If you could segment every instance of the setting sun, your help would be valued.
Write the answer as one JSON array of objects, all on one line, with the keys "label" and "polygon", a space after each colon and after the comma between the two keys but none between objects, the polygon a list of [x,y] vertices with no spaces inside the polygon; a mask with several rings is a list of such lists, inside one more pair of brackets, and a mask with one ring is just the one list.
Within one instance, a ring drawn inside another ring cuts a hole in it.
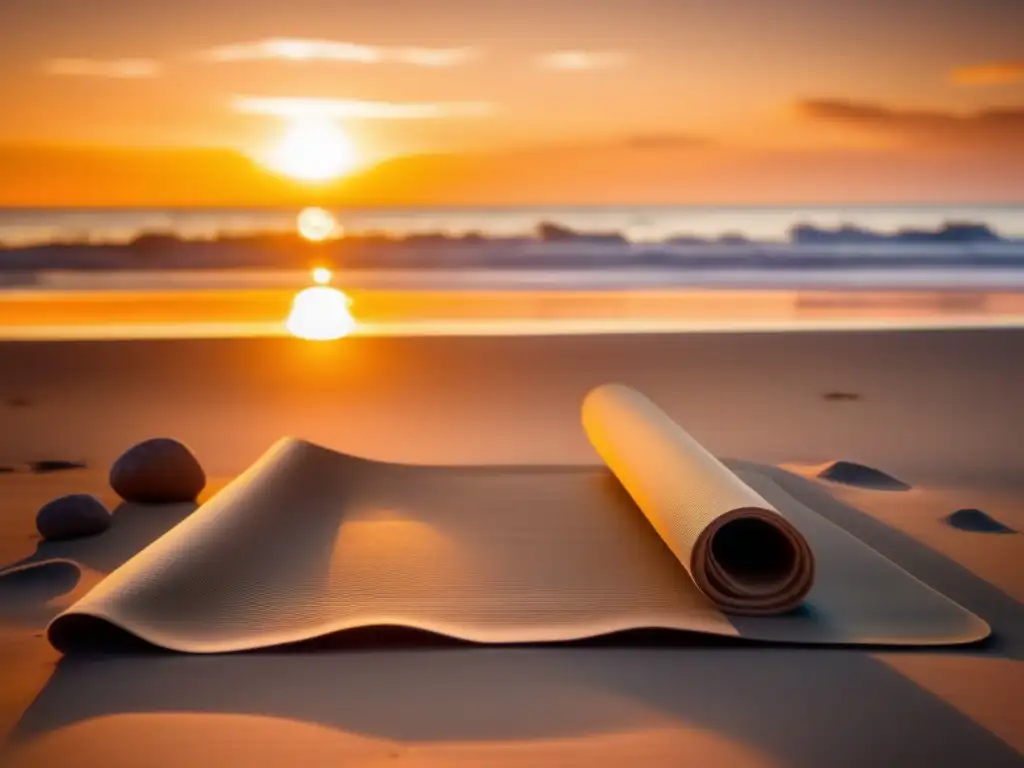
[{"label": "setting sun", "polygon": [[266,158],[265,165],[273,171],[296,180],[308,182],[322,182],[334,180],[351,171],[356,165],[357,155],[354,145],[342,129],[330,122],[316,119],[306,119],[292,122],[285,133]]}]

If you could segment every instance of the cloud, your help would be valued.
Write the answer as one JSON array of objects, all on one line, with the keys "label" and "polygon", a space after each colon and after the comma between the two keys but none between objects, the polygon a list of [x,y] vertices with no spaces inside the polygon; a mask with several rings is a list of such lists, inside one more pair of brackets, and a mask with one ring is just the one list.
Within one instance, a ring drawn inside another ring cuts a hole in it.
[{"label": "cloud", "polygon": [[342,41],[295,38],[270,38],[262,40],[216,47],[202,52],[201,57],[214,62],[236,62],[270,60],[297,61],[327,61],[372,64],[394,63],[425,67],[442,68],[460,65],[476,57],[479,51],[472,48],[439,48],[374,46]]},{"label": "cloud", "polygon": [[951,79],[953,83],[960,85],[980,86],[1005,84],[1024,82],[1024,60],[1005,60],[961,67],[954,70],[951,74]]},{"label": "cloud", "polygon": [[1024,107],[993,108],[967,113],[961,113],[933,110],[902,110],[881,105],[836,99],[806,99],[797,104],[798,112],[812,120],[844,124],[888,133],[909,140],[966,148],[981,149],[1013,147],[1024,150]]},{"label": "cloud", "polygon": [[486,116],[493,112],[493,105],[486,102],[402,102],[317,98],[235,96],[232,103],[235,110],[241,113],[263,115],[292,119],[301,118],[372,120],[412,120]]},{"label": "cloud", "polygon": [[569,50],[546,53],[536,58],[537,67],[550,70],[576,72],[613,69],[624,66],[628,62],[628,58],[625,54],[617,52],[603,52]]},{"label": "cloud", "polygon": [[89,77],[119,79],[140,79],[158,77],[162,71],[162,65],[153,59],[120,59],[102,60],[83,58],[56,58],[45,62],[44,69],[48,74],[60,76]]}]

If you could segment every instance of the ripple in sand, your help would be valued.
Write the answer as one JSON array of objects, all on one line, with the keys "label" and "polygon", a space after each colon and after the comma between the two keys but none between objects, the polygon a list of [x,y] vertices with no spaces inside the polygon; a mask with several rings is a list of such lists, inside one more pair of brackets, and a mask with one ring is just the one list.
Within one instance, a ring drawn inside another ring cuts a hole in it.
[{"label": "ripple in sand", "polygon": [[945,522],[952,527],[964,531],[982,533],[1005,534],[1018,532],[996,520],[981,510],[970,508],[958,510],[944,518]]},{"label": "ripple in sand", "polygon": [[874,490],[899,491],[909,490],[911,486],[886,473],[874,468],[848,461],[837,461],[832,463],[818,473],[817,477],[831,482]]}]

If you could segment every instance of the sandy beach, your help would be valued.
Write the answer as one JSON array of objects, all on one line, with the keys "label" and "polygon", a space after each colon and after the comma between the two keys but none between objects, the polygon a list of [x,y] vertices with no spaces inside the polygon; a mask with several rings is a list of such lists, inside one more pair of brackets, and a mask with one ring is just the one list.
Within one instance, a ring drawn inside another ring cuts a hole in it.
[{"label": "sandy beach", "polygon": [[1024,48],[1024,0],[841,2],[592,2],[113,0],[90,3],[0,0],[0,352],[0,768],[676,768],[1024,768]]},{"label": "sandy beach", "polygon": [[[618,765],[627,761],[663,765],[1017,765],[1024,750],[1024,612],[1023,537],[959,531],[944,521],[956,509],[977,507],[1011,528],[1024,532],[1024,476],[1020,456],[1020,425],[1024,423],[1024,330],[1000,329],[607,335],[356,337],[321,345],[288,338],[0,342],[0,465],[17,470],[0,476],[0,562],[5,566],[65,558],[80,564],[78,576],[53,565],[22,577],[2,576],[0,725],[10,764],[95,766],[166,765],[394,763],[417,765]],[[592,463],[596,459],[580,427],[579,404],[587,389],[606,381],[623,381],[644,391],[716,455],[761,465],[789,493],[992,625],[993,637],[981,646],[961,650],[893,652],[788,648],[590,644],[585,647],[362,647],[202,657],[163,654],[62,658],[43,638],[45,623],[123,562],[189,514],[191,506],[120,510],[103,536],[61,543],[40,543],[33,525],[39,506],[64,492],[91,492],[115,508],[105,471],[126,446],[163,434],[189,443],[211,477],[202,502],[285,434],[372,458],[428,464]],[[813,479],[816,468],[840,459],[876,467],[912,486],[905,493],[851,488]],[[33,475],[24,466],[44,459],[81,462],[83,469]]]}]

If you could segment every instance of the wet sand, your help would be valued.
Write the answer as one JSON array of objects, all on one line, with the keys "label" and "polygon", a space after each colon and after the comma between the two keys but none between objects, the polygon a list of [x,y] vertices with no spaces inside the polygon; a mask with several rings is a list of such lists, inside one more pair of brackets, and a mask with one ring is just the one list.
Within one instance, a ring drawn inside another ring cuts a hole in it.
[{"label": "wet sand", "polygon": [[[85,461],[89,468],[39,476],[22,471],[0,475],[0,564],[68,557],[81,564],[81,578],[69,591],[0,615],[1,729],[15,745],[12,765],[57,765],[167,765],[393,763],[397,758],[414,765],[615,765],[624,763],[745,765],[1018,764],[1024,751],[1024,581],[1022,535],[996,536],[953,530],[942,519],[958,507],[980,507],[1008,526],[1024,531],[1024,467],[1020,455],[1020,426],[1024,421],[1024,331],[996,330],[453,338],[354,338],[323,345],[288,339],[0,343],[0,464],[17,468],[42,459]],[[113,506],[104,471],[123,448],[142,438],[169,434],[190,443],[212,477],[209,494],[285,433],[370,457],[424,463],[581,463],[595,460],[579,424],[579,399],[594,383],[621,380],[645,391],[716,454],[795,469],[783,477],[789,491],[991,624],[995,635],[984,647],[957,651],[870,653],[853,650],[712,647],[432,648],[313,650],[222,657],[126,656],[61,660],[41,636],[47,619],[189,512],[187,508],[154,509],[151,515],[117,515],[112,529],[96,539],[40,545],[32,528],[39,505],[62,492],[95,492]],[[875,466],[914,486],[907,492],[867,491],[808,480],[806,467],[840,458]]]},{"label": "wet sand", "polygon": [[[808,330],[838,328],[1024,326],[1024,293],[991,291],[888,291],[866,290],[826,291],[697,289],[637,290],[384,290],[347,289],[360,335],[485,335],[635,332],[674,332],[700,330]],[[85,291],[11,290],[1,293],[0,340],[286,336],[285,322],[296,290],[182,290],[97,290]]]}]

